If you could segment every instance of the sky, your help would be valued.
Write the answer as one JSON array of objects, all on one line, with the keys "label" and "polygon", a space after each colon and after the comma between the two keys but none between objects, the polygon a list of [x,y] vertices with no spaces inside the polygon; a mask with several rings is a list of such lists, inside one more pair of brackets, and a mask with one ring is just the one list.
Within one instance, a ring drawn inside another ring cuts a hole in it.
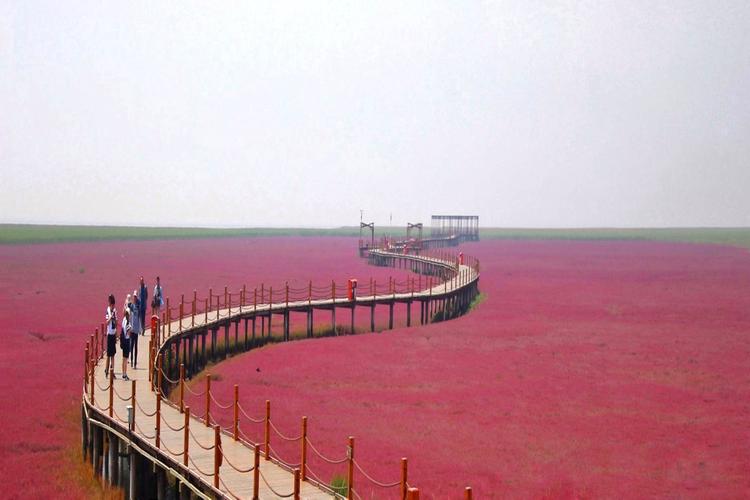
[{"label": "sky", "polygon": [[49,2],[0,0],[0,222],[204,226],[357,226],[360,216],[379,225],[429,221],[430,214],[479,214],[481,226],[536,227],[750,226],[750,2],[693,1],[473,2]]}]

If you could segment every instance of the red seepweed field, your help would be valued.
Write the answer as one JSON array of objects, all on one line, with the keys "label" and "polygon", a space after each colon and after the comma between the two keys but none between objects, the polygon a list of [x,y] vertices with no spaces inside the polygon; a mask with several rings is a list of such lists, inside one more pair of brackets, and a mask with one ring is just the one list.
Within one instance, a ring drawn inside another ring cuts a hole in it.
[{"label": "red seepweed field", "polygon": [[[266,398],[272,401],[274,423],[290,437],[299,434],[301,415],[308,415],[309,437],[321,453],[332,458],[344,457],[347,435],[356,436],[356,459],[375,480],[398,481],[400,457],[408,457],[410,481],[429,498],[460,498],[464,486],[471,485],[477,498],[526,497],[745,497],[750,495],[750,376],[750,254],[746,249],[708,245],[646,242],[487,241],[464,245],[464,251],[481,259],[483,302],[468,315],[453,321],[364,335],[321,338],[267,346],[212,367],[216,399],[229,403],[234,384],[239,383],[243,405],[260,417]],[[223,239],[111,242],[0,246],[0,322],[3,338],[0,360],[3,424],[0,428],[0,466],[6,497],[81,496],[77,486],[62,471],[69,448],[76,446],[84,343],[102,318],[107,293],[115,292],[119,306],[142,273],[151,287],[158,273],[168,296],[247,285],[343,281],[347,278],[405,279],[405,271],[367,266],[356,254],[356,238],[238,238]],[[374,487],[357,471],[354,486],[366,498],[395,498],[395,492]],[[311,459],[311,470],[325,480],[345,471]],[[287,461],[298,462],[300,448],[272,440],[272,445]],[[316,312],[316,324],[329,322],[328,313]],[[358,327],[367,328],[366,312],[357,317]],[[379,327],[385,327],[385,308],[377,313]],[[257,438],[262,430],[247,426],[246,433]],[[404,321],[403,306],[397,306],[397,320]],[[228,413],[218,417],[224,424],[232,418]]]}]

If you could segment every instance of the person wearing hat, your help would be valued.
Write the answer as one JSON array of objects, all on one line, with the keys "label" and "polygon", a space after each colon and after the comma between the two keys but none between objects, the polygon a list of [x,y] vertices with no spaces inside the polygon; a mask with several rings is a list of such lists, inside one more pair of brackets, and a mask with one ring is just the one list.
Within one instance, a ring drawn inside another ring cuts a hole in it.
[{"label": "person wearing hat", "polygon": [[130,307],[131,328],[130,345],[130,361],[131,367],[136,368],[137,362],[138,336],[142,333],[141,314],[142,302],[138,295],[138,290],[134,290],[133,297]]}]

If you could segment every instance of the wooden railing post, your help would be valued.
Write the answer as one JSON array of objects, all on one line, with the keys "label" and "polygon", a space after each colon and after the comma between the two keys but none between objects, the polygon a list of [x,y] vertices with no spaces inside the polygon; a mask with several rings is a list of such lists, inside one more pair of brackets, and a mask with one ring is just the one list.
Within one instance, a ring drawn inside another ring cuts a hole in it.
[{"label": "wooden railing post", "polygon": [[224,303],[225,309],[228,305],[228,286],[225,285],[224,290],[224,299],[225,299]]},{"label": "wooden railing post", "polygon": [[136,380],[132,380],[131,383],[131,401],[132,413],[133,425],[135,424],[135,420],[137,412],[136,409]]},{"label": "wooden railing post", "polygon": [[210,286],[209,291],[208,301],[209,305],[209,309],[210,311],[213,307],[213,296],[212,289]]},{"label": "wooden railing post", "polygon": [[194,327],[195,325],[195,319],[197,300],[197,290],[194,290],[192,305],[191,316],[191,326]]},{"label": "wooden railing post", "polygon": [[[232,298],[232,293],[230,292],[228,296],[228,316],[231,316]],[[225,305],[227,305],[226,303]]]},{"label": "wooden railing post", "polygon": [[301,449],[301,480],[304,481],[306,480],[306,474],[307,452],[307,417],[303,415],[302,420],[302,426]]},{"label": "wooden railing post", "polygon": [[183,464],[186,468],[188,466],[189,456],[189,437],[190,411],[190,407],[186,406],[184,409],[184,440],[183,447],[184,451],[183,456]]},{"label": "wooden railing post", "polygon": [[166,311],[167,319],[166,317],[167,326],[166,324],[167,330],[166,332],[167,336],[171,336],[171,315],[170,304],[170,300],[168,297],[166,300]]},{"label": "wooden railing post", "polygon": [[114,390],[113,386],[114,374],[114,366],[109,372],[109,406],[108,411],[109,409],[109,417],[112,418],[113,416],[113,402]]},{"label": "wooden railing post", "polygon": [[158,358],[157,367],[157,384],[158,394],[162,394],[162,389],[163,367],[163,353],[160,353]]},{"label": "wooden railing post", "polygon": [[467,500],[472,500],[473,498],[472,488],[470,487],[466,487],[465,490],[465,494],[464,499]]},{"label": "wooden railing post", "polygon": [[253,311],[256,312],[257,310],[257,286],[254,290],[253,305]]},{"label": "wooden railing post", "polygon": [[408,463],[407,458],[401,458],[401,486],[400,484],[401,496],[400,494],[402,500],[405,500],[407,493],[408,469]]},{"label": "wooden railing post", "polygon": [[179,331],[182,331],[182,319],[184,315],[184,294],[182,294],[179,309]]},{"label": "wooden railing post", "polygon": [[310,279],[308,289],[308,305],[311,305],[312,293],[312,282]]},{"label": "wooden railing post", "polygon": [[348,460],[347,487],[347,499],[350,500],[354,498],[352,492],[353,488],[354,466],[354,437],[349,435],[348,441],[348,445],[347,456]]},{"label": "wooden railing post", "polygon": [[332,302],[335,303],[336,297],[336,287],[335,282],[336,281],[332,280]]},{"label": "wooden railing post", "polygon": [[206,427],[210,427],[210,406],[211,398],[210,394],[211,384],[211,375],[207,373],[206,378],[206,412],[205,421]]},{"label": "wooden railing post", "polygon": [[184,400],[185,368],[184,363],[180,363],[180,374],[179,385],[180,383],[179,392],[179,396],[180,412],[183,413],[184,411]]},{"label": "wooden railing post", "polygon": [[285,282],[285,304],[287,308],[289,304],[289,287],[288,282]]},{"label": "wooden railing post", "polygon": [[221,455],[220,444],[220,426],[215,424],[214,429],[214,442],[215,440],[214,449],[214,471],[213,482],[215,488],[219,488],[220,474]]},{"label": "wooden railing post", "polygon": [[242,305],[243,307],[246,303],[246,284],[243,284],[242,293],[241,291],[240,309],[240,313],[242,310]]},{"label": "wooden railing post", "polygon": [[239,436],[239,389],[236,383],[234,386],[234,406],[233,404],[234,409],[233,430],[233,437],[236,442]]},{"label": "wooden railing post", "polygon": [[419,489],[414,487],[410,487],[409,489],[408,487],[406,499],[409,500],[419,500],[420,496]]},{"label": "wooden railing post", "polygon": [[260,464],[260,445],[255,443],[254,448],[254,458],[253,479],[254,477],[253,486],[253,500],[259,500],[259,486],[260,478],[259,474]]},{"label": "wooden railing post", "polygon": [[158,392],[156,396],[157,397],[156,402],[156,409],[155,416],[156,420],[155,425],[155,445],[157,449],[160,447],[161,410],[161,392]]},{"label": "wooden railing post", "polygon": [[205,317],[204,318],[204,325],[208,323],[209,302],[209,300],[207,297],[205,300],[204,313]]},{"label": "wooden railing post", "polygon": [[294,500],[300,500],[300,470],[299,468],[295,468],[293,472],[294,476],[294,492],[293,496]]},{"label": "wooden railing post", "polygon": [[90,397],[92,405],[94,405],[95,401],[95,368],[96,366],[94,361],[91,362],[90,377]]},{"label": "wooden railing post", "polygon": [[269,451],[270,444],[270,425],[271,407],[270,400],[266,400],[266,412],[264,428],[264,446],[265,460],[270,460],[270,449]]},{"label": "wooden railing post", "polygon": [[83,379],[84,379],[85,388],[87,388],[88,384],[89,375],[88,371],[90,362],[89,343],[90,342],[86,342],[85,352],[84,365],[84,375]]}]

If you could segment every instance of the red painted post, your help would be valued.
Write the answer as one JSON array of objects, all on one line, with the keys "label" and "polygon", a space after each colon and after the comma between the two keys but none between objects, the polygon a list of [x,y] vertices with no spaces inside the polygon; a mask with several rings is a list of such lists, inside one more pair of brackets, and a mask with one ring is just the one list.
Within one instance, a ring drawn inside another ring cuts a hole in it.
[{"label": "red painted post", "polygon": [[170,304],[170,300],[171,299],[167,298],[166,303],[167,324],[167,336],[171,336],[171,315]]},{"label": "red painted post", "polygon": [[155,445],[158,449],[160,446],[161,410],[161,392],[157,392],[155,419],[156,417],[155,428]]},{"label": "red painted post", "polygon": [[210,402],[211,398],[210,395],[211,379],[211,375],[207,373],[206,378],[206,410],[205,423],[206,427],[210,427]]},{"label": "red painted post", "polygon": [[184,294],[181,295],[181,300],[179,308],[179,331],[182,331],[182,320],[184,313]]},{"label": "red painted post", "polygon": [[336,297],[335,286],[335,282],[336,281],[332,280],[332,300],[334,304],[335,302]]},{"label": "red painted post", "polygon": [[300,500],[300,470],[299,468],[295,468],[293,472],[294,476],[294,492],[293,496],[294,500]]},{"label": "red painted post", "polygon": [[400,487],[401,493],[401,499],[403,500],[406,498],[407,492],[408,468],[408,463],[407,458],[401,458],[401,483]]},{"label": "red painted post", "polygon": [[94,405],[95,401],[95,366],[96,366],[94,362],[91,363],[90,376],[90,397],[92,405]]},{"label": "red painted post", "polygon": [[133,409],[132,414],[133,422],[135,422],[136,414],[136,380],[132,380],[131,383],[131,406]]},{"label": "red painted post", "polygon": [[348,441],[348,445],[347,456],[348,460],[347,489],[347,499],[351,500],[353,497],[352,491],[353,489],[354,465],[354,437],[349,435]]},{"label": "red painted post", "polygon": [[301,480],[304,481],[306,480],[306,474],[307,452],[307,417],[303,415],[302,420],[302,426],[301,449]]},{"label": "red painted post", "polygon": [[188,466],[189,454],[189,437],[190,411],[190,407],[186,406],[184,409],[184,437],[183,450],[184,448],[183,457],[183,464],[186,468]]},{"label": "red painted post", "polygon": [[259,500],[259,483],[260,479],[259,475],[260,463],[260,445],[255,443],[254,448],[254,462],[253,475],[254,479],[253,488],[253,500]]},{"label": "red painted post", "polygon": [[85,386],[83,387],[87,388],[89,375],[88,374],[88,370],[90,362],[89,343],[88,341],[86,344],[85,350],[84,369],[84,382]]},{"label": "red painted post", "polygon": [[470,487],[466,487],[465,490],[465,497],[464,495],[465,500],[472,500],[473,498],[472,488]]},{"label": "red painted post", "polygon": [[239,391],[238,386],[236,383],[234,386],[234,403],[233,408],[234,408],[233,431],[233,437],[236,442],[239,436]]},{"label": "red painted post", "polygon": [[108,407],[109,413],[109,417],[112,418],[113,416],[113,399],[114,391],[113,387],[114,373],[114,366],[109,372],[109,409]]},{"label": "red painted post", "polygon": [[408,487],[406,499],[409,500],[419,500],[420,496],[419,489],[414,487],[410,487],[409,489]]},{"label": "red painted post", "polygon": [[220,467],[221,459],[220,428],[217,424],[214,428],[214,436],[215,440],[214,449],[214,471],[213,482],[215,488],[219,488],[220,472]]},{"label": "red painted post", "polygon": [[264,429],[264,445],[265,460],[270,460],[270,449],[269,451],[270,443],[270,423],[271,411],[270,400],[266,400],[266,413]]},{"label": "red painted post", "polygon": [[180,368],[179,391],[179,396],[180,412],[183,413],[184,411],[184,400],[185,368],[184,363],[180,363]]},{"label": "red painted post", "polygon": [[158,371],[157,376],[157,384],[158,394],[161,395],[162,393],[162,383],[163,369],[162,371],[163,363],[163,353],[160,353],[158,358],[157,367]]}]

